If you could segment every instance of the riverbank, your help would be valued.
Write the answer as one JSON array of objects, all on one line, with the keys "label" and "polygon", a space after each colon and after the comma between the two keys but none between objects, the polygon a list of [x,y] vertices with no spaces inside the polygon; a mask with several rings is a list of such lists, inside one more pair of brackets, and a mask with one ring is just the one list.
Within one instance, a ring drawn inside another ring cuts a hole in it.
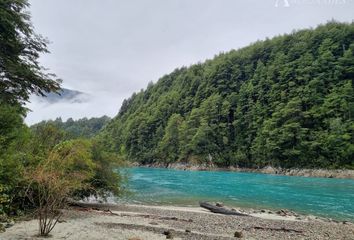
[{"label": "riverbank", "polygon": [[[144,205],[116,205],[88,204],[83,207],[75,207],[65,211],[60,223],[53,229],[51,239],[105,239],[153,240],[166,239],[170,237],[174,239],[238,239],[234,236],[246,239],[353,239],[354,233],[354,224],[347,222],[335,222],[309,216],[301,216],[297,219],[293,216],[278,216],[274,213],[265,212],[248,212],[253,216],[230,216],[211,213],[204,209],[197,207],[148,206]],[[35,239],[38,229],[38,224],[36,220],[17,222],[5,232],[0,234],[0,239],[8,240]]]},{"label": "riverbank", "polygon": [[234,167],[220,168],[212,165],[202,164],[177,163],[165,164],[158,163],[150,164],[146,164],[142,165],[137,163],[132,163],[131,166],[147,167],[158,168],[168,168],[182,170],[207,171],[226,171],[245,172],[256,173],[273,174],[289,176],[317,177],[329,178],[333,178],[354,179],[354,170],[344,169],[336,169],[332,170],[326,169],[299,169],[295,168],[291,169],[277,168],[269,166],[268,167],[256,169],[252,168],[242,168]]}]

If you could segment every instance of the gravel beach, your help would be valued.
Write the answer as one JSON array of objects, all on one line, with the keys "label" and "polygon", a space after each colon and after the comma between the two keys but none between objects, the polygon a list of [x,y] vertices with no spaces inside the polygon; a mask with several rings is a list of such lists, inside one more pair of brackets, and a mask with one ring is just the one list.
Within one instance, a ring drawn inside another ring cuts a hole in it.
[{"label": "gravel beach", "polygon": [[[139,205],[113,205],[91,204],[84,207],[73,207],[64,211],[64,215],[51,234],[51,239],[66,239],[75,240],[83,239],[87,240],[92,239],[144,240],[175,239],[267,239],[341,239],[354,240],[354,224],[350,222],[336,222],[309,216],[301,216],[290,213],[283,214],[270,212],[264,210],[259,212],[248,210],[242,211],[252,216],[230,216],[211,213],[208,210],[196,207],[151,206]],[[38,224],[36,220],[18,222],[0,235],[0,240],[39,239],[36,235],[38,231]]]}]

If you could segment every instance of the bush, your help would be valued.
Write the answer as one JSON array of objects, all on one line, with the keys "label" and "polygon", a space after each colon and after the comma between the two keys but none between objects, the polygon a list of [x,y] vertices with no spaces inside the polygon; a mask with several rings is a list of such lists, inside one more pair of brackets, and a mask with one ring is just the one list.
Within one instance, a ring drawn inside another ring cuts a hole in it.
[{"label": "bush", "polygon": [[84,189],[88,187],[86,183],[93,175],[93,169],[95,165],[92,161],[90,150],[90,145],[89,141],[82,140],[78,141],[69,141],[60,144],[51,151],[47,159],[26,174],[27,179],[30,183],[28,188],[27,195],[30,200],[37,208],[36,212],[38,217],[40,229],[39,234],[42,236],[48,236],[49,234],[55,226],[61,216],[61,209],[65,208],[66,199],[72,195],[75,191]]}]

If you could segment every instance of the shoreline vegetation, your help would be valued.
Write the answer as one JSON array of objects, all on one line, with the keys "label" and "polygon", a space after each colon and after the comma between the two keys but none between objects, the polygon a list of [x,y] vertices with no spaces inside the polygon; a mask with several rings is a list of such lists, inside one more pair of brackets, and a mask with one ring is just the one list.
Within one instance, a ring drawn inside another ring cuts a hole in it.
[{"label": "shoreline vegetation", "polygon": [[[306,216],[283,210],[276,212],[265,210],[236,209],[252,216],[230,216],[212,213],[205,209],[198,207],[159,206],[86,203],[80,203],[75,206],[71,206],[68,210],[64,210],[62,217],[52,233],[53,239],[128,239],[132,240],[153,239],[235,239],[239,238],[250,239],[349,239],[354,233],[354,223],[345,221],[341,222],[313,216]],[[27,239],[35,236],[38,231],[36,220],[20,221],[0,235],[2,239]]]},{"label": "shoreline vegetation", "polygon": [[213,165],[207,164],[201,164],[179,163],[175,163],[165,164],[161,163],[147,164],[142,164],[135,162],[128,165],[128,166],[133,167],[138,167],[161,168],[167,168],[181,170],[204,171],[229,171],[236,172],[257,173],[270,174],[290,176],[315,177],[330,178],[354,179],[354,170],[348,169],[302,169],[294,168],[290,169],[280,168],[269,166],[262,168],[250,168],[228,167],[217,167]]}]

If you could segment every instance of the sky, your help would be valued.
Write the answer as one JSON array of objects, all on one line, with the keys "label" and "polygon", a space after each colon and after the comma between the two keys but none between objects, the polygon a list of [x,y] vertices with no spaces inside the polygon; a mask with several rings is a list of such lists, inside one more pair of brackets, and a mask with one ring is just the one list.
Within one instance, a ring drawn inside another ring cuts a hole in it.
[{"label": "sky", "polygon": [[33,24],[36,32],[49,39],[50,43],[48,47],[51,53],[41,56],[40,63],[63,80],[62,87],[76,90],[86,93],[89,97],[87,101],[74,103],[69,101],[48,104],[33,96],[28,106],[31,110],[26,119],[27,124],[60,117],[64,120],[70,117],[76,119],[84,117],[116,116],[123,100],[141,89],[145,88],[150,81],[155,82],[161,77],[179,67],[186,66],[212,58],[217,54],[244,47],[255,41],[286,33],[290,33],[294,30],[313,27],[333,19],[343,22],[352,22],[354,18],[354,0],[148,0],[29,0]]}]

